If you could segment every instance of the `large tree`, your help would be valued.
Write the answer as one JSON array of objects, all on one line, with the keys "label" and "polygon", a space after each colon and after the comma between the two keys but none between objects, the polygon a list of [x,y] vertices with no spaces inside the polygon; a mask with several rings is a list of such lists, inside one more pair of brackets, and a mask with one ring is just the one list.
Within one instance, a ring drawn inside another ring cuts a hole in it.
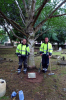
[{"label": "large tree", "polygon": [[[4,20],[6,24],[7,21],[8,25],[10,23],[13,27],[14,28],[27,38],[29,44],[30,50],[29,64],[30,68],[31,66],[35,66],[34,53],[34,42],[37,36],[37,34],[35,38],[35,36],[36,32],[40,30],[42,26],[44,26],[47,22],[49,20],[53,18],[61,16],[66,15],[66,13],[62,13],[64,12],[61,13],[61,9],[60,8],[62,5],[66,3],[66,0],[52,0],[55,2],[51,2],[51,0],[17,0],[19,1],[15,0],[9,0],[5,1],[5,5],[4,2],[1,1],[2,4],[3,2],[3,5],[0,11],[0,18],[1,16]],[[11,19],[11,14],[12,12],[10,12],[10,15],[8,11],[7,13],[7,10],[11,11],[11,8],[10,9],[11,5],[13,7],[13,13],[16,13],[14,11],[16,8],[17,12],[16,14],[19,16],[20,14],[21,21],[18,22],[18,18],[17,20],[15,16],[17,15],[14,14],[14,17],[13,15]],[[4,13],[2,10],[7,2],[7,6],[10,8],[5,11],[4,9]],[[16,36],[12,29],[11,30],[14,36],[21,39],[20,37]],[[42,14],[43,14],[43,16],[39,16]],[[22,21],[22,26],[21,24]],[[8,26],[10,29],[9,25]],[[17,9],[18,7],[18,11]],[[41,17],[41,21],[40,19]]]}]

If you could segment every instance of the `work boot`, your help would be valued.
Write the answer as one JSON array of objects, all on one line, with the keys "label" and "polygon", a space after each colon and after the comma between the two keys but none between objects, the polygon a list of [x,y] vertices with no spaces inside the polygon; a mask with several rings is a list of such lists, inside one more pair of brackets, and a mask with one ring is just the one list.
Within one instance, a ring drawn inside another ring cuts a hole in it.
[{"label": "work boot", "polygon": [[47,69],[45,68],[43,68],[43,72],[46,73],[47,71]]},{"label": "work boot", "polygon": [[44,70],[44,73],[48,72],[47,71],[46,67]]},{"label": "work boot", "polygon": [[23,72],[24,70],[24,74],[26,74],[27,70],[27,68],[24,68]]},{"label": "work boot", "polygon": [[43,68],[43,72],[45,69],[46,68]]},{"label": "work boot", "polygon": [[18,74],[22,73],[21,72],[21,69],[18,69]]},{"label": "work boot", "polygon": [[44,73],[45,72],[45,68],[43,68],[42,72]]}]

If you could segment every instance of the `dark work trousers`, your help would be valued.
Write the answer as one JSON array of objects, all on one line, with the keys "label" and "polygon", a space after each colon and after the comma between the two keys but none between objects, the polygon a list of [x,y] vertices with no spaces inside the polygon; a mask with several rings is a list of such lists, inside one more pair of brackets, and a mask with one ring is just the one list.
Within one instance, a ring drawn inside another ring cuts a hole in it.
[{"label": "dark work trousers", "polygon": [[23,62],[24,68],[27,68],[27,57],[25,56],[20,56],[19,59],[19,65],[18,69],[21,69],[22,68],[22,64]]},{"label": "dark work trousers", "polygon": [[49,59],[48,55],[44,54],[43,56],[42,54],[42,67],[47,69],[49,64]]}]

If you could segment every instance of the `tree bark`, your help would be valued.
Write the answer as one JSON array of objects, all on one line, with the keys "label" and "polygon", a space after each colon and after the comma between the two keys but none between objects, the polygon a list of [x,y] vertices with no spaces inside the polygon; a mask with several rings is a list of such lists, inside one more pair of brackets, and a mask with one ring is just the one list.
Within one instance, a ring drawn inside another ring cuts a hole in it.
[{"label": "tree bark", "polygon": [[[35,63],[34,56],[34,42],[35,44],[34,39],[34,35],[35,33],[33,31],[29,33],[29,37],[28,40],[30,51],[29,60],[28,64],[29,62],[29,67],[35,67]],[[30,31],[30,30],[29,29],[29,31]]]},{"label": "tree bark", "polygon": [[[30,56],[28,58],[28,66],[31,67],[35,67],[35,63],[34,54],[34,47],[33,46],[29,46],[30,48]],[[32,41],[33,41],[33,40],[32,39]]]}]

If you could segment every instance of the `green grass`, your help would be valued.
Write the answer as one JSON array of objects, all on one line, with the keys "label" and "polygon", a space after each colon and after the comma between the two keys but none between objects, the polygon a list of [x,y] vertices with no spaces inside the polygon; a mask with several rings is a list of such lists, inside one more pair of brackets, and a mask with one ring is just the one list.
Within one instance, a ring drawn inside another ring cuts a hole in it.
[{"label": "green grass", "polygon": [[2,96],[4,97],[0,97],[0,100],[4,99],[2,100],[8,100],[10,98],[7,96]]}]

